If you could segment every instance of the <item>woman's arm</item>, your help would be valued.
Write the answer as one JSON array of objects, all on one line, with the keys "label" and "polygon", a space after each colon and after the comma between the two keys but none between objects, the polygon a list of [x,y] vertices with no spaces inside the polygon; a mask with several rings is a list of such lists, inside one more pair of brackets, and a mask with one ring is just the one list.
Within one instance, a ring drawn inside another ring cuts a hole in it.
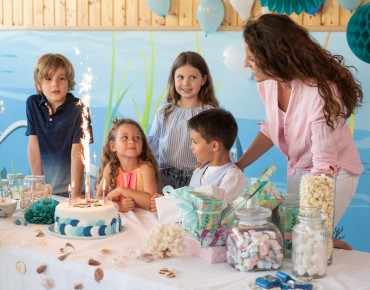
[{"label": "woman's arm", "polygon": [[259,132],[254,140],[250,146],[242,156],[235,164],[242,170],[246,167],[253,163],[255,161],[265,153],[274,145],[272,141],[261,132]]}]

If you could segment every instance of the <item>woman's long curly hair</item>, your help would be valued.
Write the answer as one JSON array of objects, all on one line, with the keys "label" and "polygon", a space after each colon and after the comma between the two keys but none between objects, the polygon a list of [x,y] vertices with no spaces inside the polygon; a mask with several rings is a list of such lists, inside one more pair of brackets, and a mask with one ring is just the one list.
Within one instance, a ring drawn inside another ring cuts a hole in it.
[{"label": "woman's long curly hair", "polygon": [[203,86],[201,86],[198,96],[199,99],[203,105],[209,104],[218,109],[219,105],[218,101],[216,98],[212,78],[207,64],[203,57],[199,54],[195,52],[190,51],[186,51],[179,54],[172,65],[170,73],[168,80],[168,89],[166,98],[166,102],[170,104],[168,105],[164,111],[164,123],[166,123],[167,118],[173,111],[175,106],[181,98],[181,95],[176,91],[175,84],[175,71],[183,66],[188,64],[199,70],[202,77],[206,77],[206,81]]},{"label": "woman's long curly hair", "polygon": [[[256,64],[266,76],[279,81],[291,81],[295,79],[299,79],[307,85],[318,87],[318,91],[324,102],[323,112],[327,125],[333,130],[336,124],[336,117],[349,118],[361,104],[363,100],[363,92],[360,82],[355,79],[350,70],[355,68],[344,64],[343,56],[337,55],[333,55],[328,51],[319,45],[318,42],[311,37],[307,29],[297,24],[286,15],[266,14],[261,16],[256,20],[250,20],[245,24],[243,32],[244,40],[249,49],[254,55]],[[332,86],[335,85],[338,91],[338,96],[336,96]]]},{"label": "woman's long curly hair", "polygon": [[99,169],[98,176],[95,183],[95,189],[97,189],[98,185],[102,178],[103,174],[104,168],[109,164],[111,170],[110,173],[107,191],[110,192],[116,187],[116,177],[120,166],[120,162],[117,156],[117,152],[112,152],[110,148],[110,143],[116,141],[117,131],[120,126],[128,124],[137,127],[140,133],[142,140],[142,151],[138,157],[138,161],[140,165],[146,163],[153,167],[158,190],[161,191],[161,186],[162,186],[157,162],[155,157],[149,145],[146,137],[144,132],[139,124],[135,121],[131,119],[120,119],[114,121],[108,133],[106,141],[103,147],[102,154],[101,165]]}]

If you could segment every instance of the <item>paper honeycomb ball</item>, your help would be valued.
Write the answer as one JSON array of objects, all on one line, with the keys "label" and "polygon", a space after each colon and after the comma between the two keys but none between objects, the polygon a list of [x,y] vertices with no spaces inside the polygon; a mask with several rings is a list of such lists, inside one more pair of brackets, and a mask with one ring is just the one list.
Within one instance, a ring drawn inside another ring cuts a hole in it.
[{"label": "paper honeycomb ball", "polygon": [[290,15],[293,13],[299,14],[303,11],[309,11],[312,9],[319,7],[319,5],[325,2],[327,0],[292,0],[294,1],[288,0],[260,0],[262,8],[267,6],[270,11],[275,11],[279,14],[287,13],[285,14]]},{"label": "paper honeycomb ball", "polygon": [[358,9],[352,16],[349,21],[346,32],[347,43],[352,51],[358,58],[367,63],[370,63],[370,3],[367,3]]}]

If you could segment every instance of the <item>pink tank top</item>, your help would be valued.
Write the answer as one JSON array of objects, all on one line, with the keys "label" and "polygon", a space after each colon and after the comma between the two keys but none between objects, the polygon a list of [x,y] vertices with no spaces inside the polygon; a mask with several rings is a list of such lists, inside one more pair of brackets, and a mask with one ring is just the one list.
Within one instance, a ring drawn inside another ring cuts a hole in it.
[{"label": "pink tank top", "polygon": [[123,172],[119,167],[118,173],[116,177],[116,187],[122,187],[129,188],[134,190],[143,191],[143,186],[142,175],[140,167],[130,172]]}]

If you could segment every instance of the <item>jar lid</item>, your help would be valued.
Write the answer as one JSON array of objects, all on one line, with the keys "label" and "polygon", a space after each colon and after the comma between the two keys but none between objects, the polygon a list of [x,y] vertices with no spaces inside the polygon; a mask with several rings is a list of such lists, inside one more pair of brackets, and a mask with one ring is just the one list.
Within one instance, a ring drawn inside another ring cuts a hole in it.
[{"label": "jar lid", "polygon": [[9,179],[0,179],[0,184],[5,185],[9,185]]},{"label": "jar lid", "polygon": [[45,176],[43,175],[26,175],[25,178],[26,181],[43,181],[45,180]]},{"label": "jar lid", "polygon": [[240,209],[236,211],[236,217],[240,220],[250,221],[261,220],[269,218],[271,215],[271,210],[265,207],[260,206],[259,201],[254,196],[247,201],[247,204],[245,208]]}]

